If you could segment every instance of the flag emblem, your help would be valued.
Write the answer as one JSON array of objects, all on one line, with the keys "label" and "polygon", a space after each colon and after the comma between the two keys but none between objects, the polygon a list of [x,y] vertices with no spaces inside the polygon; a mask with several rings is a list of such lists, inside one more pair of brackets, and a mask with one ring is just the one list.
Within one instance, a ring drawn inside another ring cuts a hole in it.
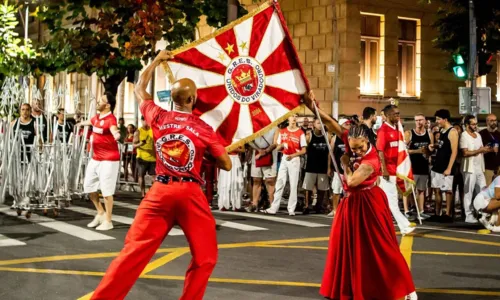
[{"label": "flag emblem", "polygon": [[267,1],[254,11],[224,27],[210,35],[172,52],[174,57],[163,65],[171,82],[183,78],[191,78],[198,86],[198,98],[193,112],[214,129],[224,146],[231,151],[265,133],[286,119],[289,115],[302,109],[301,97],[308,89],[308,84],[284,19],[277,1]]}]

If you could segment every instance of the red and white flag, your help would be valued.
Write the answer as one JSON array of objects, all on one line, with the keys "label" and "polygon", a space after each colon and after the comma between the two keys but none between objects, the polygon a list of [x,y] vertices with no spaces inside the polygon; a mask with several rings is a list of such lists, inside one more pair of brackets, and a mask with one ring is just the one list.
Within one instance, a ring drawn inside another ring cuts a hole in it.
[{"label": "red and white flag", "polygon": [[404,133],[402,125],[400,121],[398,124],[399,134],[398,153],[397,170],[396,168],[397,184],[398,188],[403,195],[408,196],[412,191],[412,186],[415,185],[410,158],[404,138]]},{"label": "red and white flag", "polygon": [[174,58],[165,64],[165,68],[171,82],[181,78],[191,78],[198,86],[198,99],[193,112],[213,128],[229,151],[263,134],[284,120],[291,114],[301,109],[301,96],[310,89],[278,3],[274,1],[268,1],[252,12],[208,36],[174,51]]}]

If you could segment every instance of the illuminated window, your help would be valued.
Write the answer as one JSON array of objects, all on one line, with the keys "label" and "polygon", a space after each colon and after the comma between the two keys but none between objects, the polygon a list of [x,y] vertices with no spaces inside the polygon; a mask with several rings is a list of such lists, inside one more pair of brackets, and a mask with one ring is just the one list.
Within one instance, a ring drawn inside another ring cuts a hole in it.
[{"label": "illuminated window", "polygon": [[399,25],[398,50],[398,94],[402,96],[416,96],[416,52],[417,30],[417,22],[412,20],[407,20],[399,19]]},{"label": "illuminated window", "polygon": [[382,42],[381,37],[381,16],[369,15],[361,15],[361,44],[360,79],[360,89],[362,94],[381,94],[381,86],[384,83],[380,81],[381,75],[380,73],[381,69],[381,46]]}]

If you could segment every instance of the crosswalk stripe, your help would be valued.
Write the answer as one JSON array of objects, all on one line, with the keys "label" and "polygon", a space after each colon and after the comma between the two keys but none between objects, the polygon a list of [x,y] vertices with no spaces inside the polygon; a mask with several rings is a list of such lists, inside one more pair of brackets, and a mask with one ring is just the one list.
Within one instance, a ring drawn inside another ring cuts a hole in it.
[{"label": "crosswalk stripe", "polygon": [[64,222],[60,221],[56,221],[53,219],[32,213],[31,219],[27,219],[23,216],[18,216],[16,211],[9,209],[11,208],[5,207],[7,208],[1,208],[0,211],[1,212],[7,215],[28,221],[28,222],[35,223],[41,226],[55,230],[60,232],[66,234],[88,241],[92,241],[109,240],[115,239],[114,237],[108,236],[97,232]]},{"label": "crosswalk stripe", "polygon": [[218,223],[220,226],[234,229],[245,231],[255,231],[268,230],[267,228],[259,227],[245,224],[227,221],[222,221],[219,223],[218,221]]},{"label": "crosswalk stripe", "polygon": [[[254,231],[269,230],[266,228],[260,227],[233,222],[220,220],[216,219],[218,225],[229,228],[245,231]],[[128,203],[120,201],[114,201],[114,205],[125,208],[127,208],[135,210],[140,206],[137,205]]]},{"label": "crosswalk stripe", "polygon": [[[139,206],[139,205],[132,204],[120,201],[113,200],[113,204],[119,207],[128,208],[133,210],[137,210]],[[103,202],[102,200],[101,202]]]},{"label": "crosswalk stripe", "polygon": [[[65,208],[68,210],[87,215],[95,216],[96,212],[97,211],[88,208],[76,206],[70,206],[69,208]],[[114,214],[112,216],[112,221],[125,224],[130,225],[133,223],[134,219],[132,218],[121,216]],[[174,236],[184,235],[184,234],[182,230],[177,228],[172,228],[170,232],[169,231],[169,235]]]},{"label": "crosswalk stripe", "polygon": [[260,214],[245,213],[235,212],[224,211],[224,212],[217,211],[213,211],[213,213],[215,213],[223,215],[231,215],[250,218],[259,219],[277,222],[282,223],[295,225],[313,228],[322,227],[327,227],[331,225],[310,222],[306,221],[303,221],[295,219],[290,219],[272,216]]},{"label": "crosswalk stripe", "polygon": [[18,240],[9,238],[1,234],[0,235],[0,247],[13,246],[23,246],[27,244]]}]

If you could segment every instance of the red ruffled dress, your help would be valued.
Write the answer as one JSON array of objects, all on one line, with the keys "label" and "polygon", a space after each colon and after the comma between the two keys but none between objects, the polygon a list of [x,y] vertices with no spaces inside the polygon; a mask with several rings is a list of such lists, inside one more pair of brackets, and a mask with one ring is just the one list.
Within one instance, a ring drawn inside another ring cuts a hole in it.
[{"label": "red ruffled dress", "polygon": [[415,291],[414,285],[410,271],[400,251],[386,196],[382,189],[375,185],[380,169],[380,162],[375,149],[371,147],[358,163],[371,165],[375,171],[360,185],[348,191],[348,196],[339,205],[332,226],[326,263],[320,294],[328,299],[343,300],[392,300],[404,297]]}]

